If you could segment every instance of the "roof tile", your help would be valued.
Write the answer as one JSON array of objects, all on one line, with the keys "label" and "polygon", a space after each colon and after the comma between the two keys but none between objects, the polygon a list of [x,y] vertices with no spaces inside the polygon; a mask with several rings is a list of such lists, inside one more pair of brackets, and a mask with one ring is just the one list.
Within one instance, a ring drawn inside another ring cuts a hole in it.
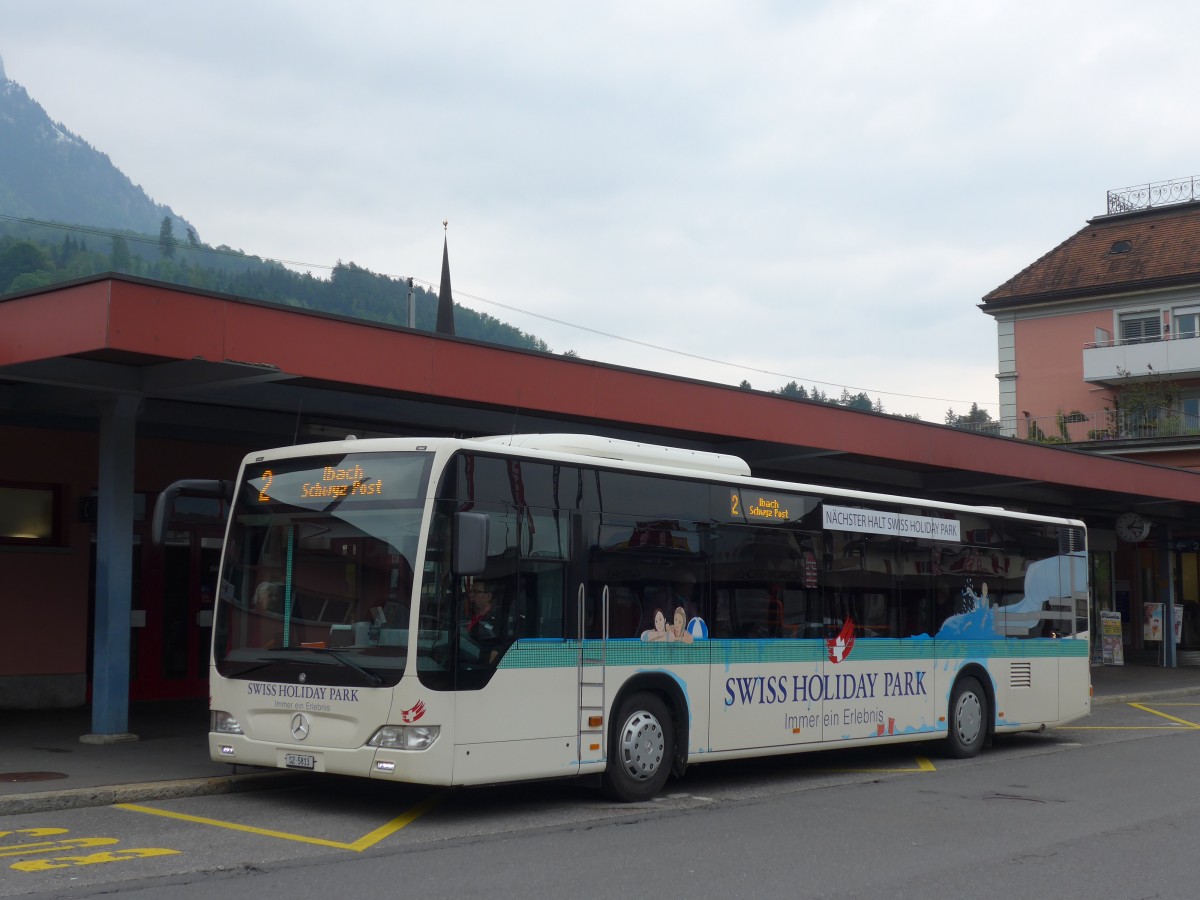
[{"label": "roof tile", "polygon": [[[983,298],[983,306],[1010,305],[1023,301],[1055,299],[1056,295],[1102,294],[1139,287],[1146,288],[1189,279],[1200,280],[1200,201],[1175,206],[1101,217],[1090,220],[1086,226]],[[1128,242],[1129,250],[1121,252],[1117,242]]]}]

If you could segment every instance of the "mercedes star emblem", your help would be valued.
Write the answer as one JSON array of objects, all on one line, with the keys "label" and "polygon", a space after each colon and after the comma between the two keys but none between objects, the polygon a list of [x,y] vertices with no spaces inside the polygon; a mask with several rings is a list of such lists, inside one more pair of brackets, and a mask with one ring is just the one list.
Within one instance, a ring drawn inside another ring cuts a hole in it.
[{"label": "mercedes star emblem", "polygon": [[293,718],[291,722],[291,734],[296,740],[301,741],[306,739],[310,730],[310,723],[306,716],[298,713]]}]

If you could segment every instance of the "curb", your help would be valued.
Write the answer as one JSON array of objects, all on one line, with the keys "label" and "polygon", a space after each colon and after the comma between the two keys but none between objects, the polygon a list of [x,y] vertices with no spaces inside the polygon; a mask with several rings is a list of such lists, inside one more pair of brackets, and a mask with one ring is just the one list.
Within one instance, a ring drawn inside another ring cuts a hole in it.
[{"label": "curb", "polygon": [[300,781],[304,776],[283,772],[264,772],[202,778],[103,786],[0,796],[0,816],[56,811],[130,803],[234,793],[288,787]]}]

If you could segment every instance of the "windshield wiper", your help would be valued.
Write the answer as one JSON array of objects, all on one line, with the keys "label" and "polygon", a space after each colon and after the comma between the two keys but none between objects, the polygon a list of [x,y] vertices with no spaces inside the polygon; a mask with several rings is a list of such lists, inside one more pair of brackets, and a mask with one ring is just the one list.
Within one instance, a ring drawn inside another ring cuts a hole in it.
[{"label": "windshield wiper", "polygon": [[238,670],[232,677],[240,677],[275,664],[273,660],[272,662],[260,663],[248,665],[244,668]]},{"label": "windshield wiper", "polygon": [[307,647],[271,648],[279,651],[294,650],[309,653],[317,653],[328,656],[342,665],[355,671],[363,676],[373,686],[380,686],[383,682],[383,678],[371,671],[360,666],[343,656],[338,650],[322,647]]}]

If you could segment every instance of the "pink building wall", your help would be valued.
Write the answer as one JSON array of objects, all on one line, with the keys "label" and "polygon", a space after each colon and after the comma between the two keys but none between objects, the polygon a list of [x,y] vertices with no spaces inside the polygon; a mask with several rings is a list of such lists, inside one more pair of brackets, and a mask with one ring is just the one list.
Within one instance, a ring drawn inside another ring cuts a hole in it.
[{"label": "pink building wall", "polygon": [[1097,327],[1111,332],[1113,325],[1112,310],[1097,310],[1046,317],[1017,319],[1014,325],[1014,343],[1016,370],[1016,404],[1018,417],[1027,412],[1035,419],[1055,416],[1060,412],[1080,411],[1086,413],[1099,412],[1112,403],[1112,390],[1083,382],[1083,352],[1085,345],[1094,341]]}]

